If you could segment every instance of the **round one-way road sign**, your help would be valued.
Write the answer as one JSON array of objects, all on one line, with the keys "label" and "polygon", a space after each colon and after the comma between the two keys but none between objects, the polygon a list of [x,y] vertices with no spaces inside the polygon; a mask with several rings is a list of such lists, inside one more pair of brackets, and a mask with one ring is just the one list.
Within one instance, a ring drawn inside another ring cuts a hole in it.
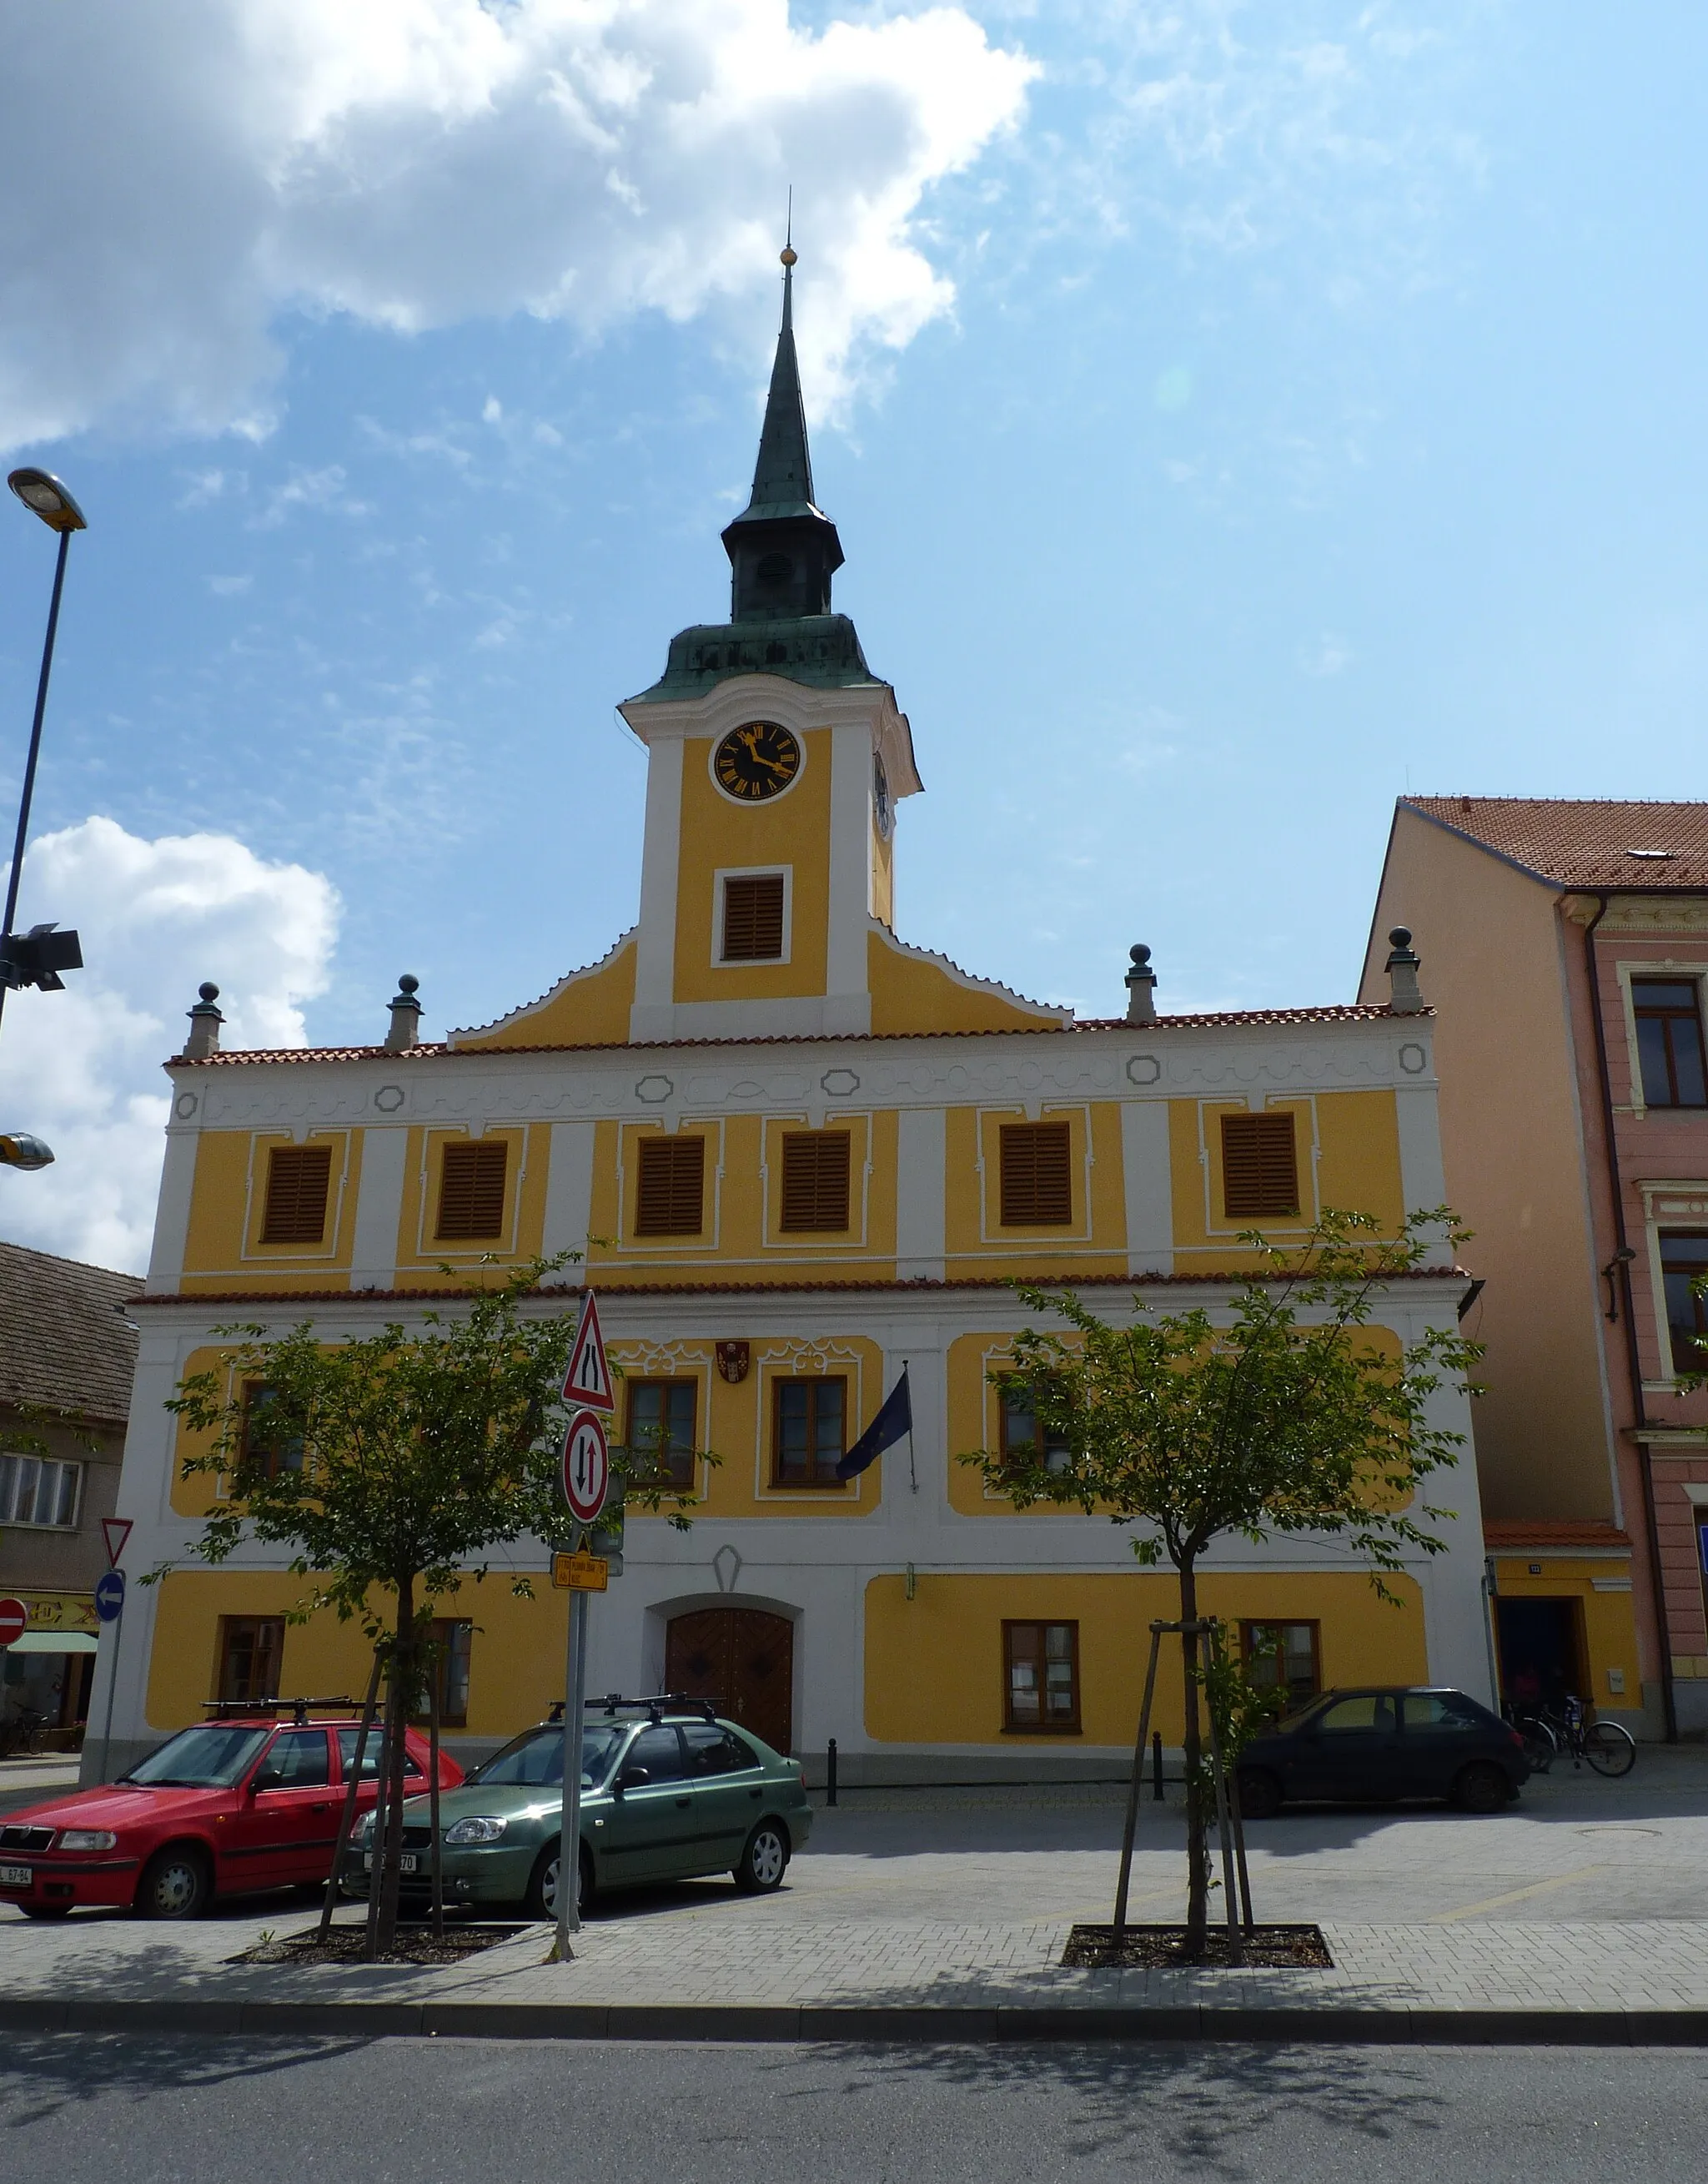
[{"label": "round one-way road sign", "polygon": [[562,1455],[562,1485],[565,1502],[573,1518],[580,1524],[592,1524],[603,1508],[609,1482],[609,1451],[604,1421],[596,1412],[583,1410],[574,1415],[566,1434]]}]

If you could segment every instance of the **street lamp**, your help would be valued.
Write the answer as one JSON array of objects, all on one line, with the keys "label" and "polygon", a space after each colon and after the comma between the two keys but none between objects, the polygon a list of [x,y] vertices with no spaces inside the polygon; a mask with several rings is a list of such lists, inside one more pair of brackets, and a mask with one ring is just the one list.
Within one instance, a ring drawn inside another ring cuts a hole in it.
[{"label": "street lamp", "polygon": [[[14,936],[14,928],[70,541],[72,532],[86,528],[86,521],[70,491],[48,472],[28,465],[11,471],[7,482],[21,503],[58,535],[58,550],[3,915],[0,921],[0,1012],[8,989],[31,983],[50,990],[63,987],[60,971],[81,967],[81,947],[75,932],[58,933],[52,924],[37,926],[26,936]],[[15,1134],[0,1138],[0,1165],[38,1169],[52,1162],[52,1151],[39,1139]]]}]

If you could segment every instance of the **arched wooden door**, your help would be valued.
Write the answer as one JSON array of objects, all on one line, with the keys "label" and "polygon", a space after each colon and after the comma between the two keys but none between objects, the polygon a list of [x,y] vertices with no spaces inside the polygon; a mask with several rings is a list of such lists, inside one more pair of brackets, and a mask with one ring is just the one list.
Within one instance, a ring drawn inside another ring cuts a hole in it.
[{"label": "arched wooden door", "polygon": [[667,1627],[665,1685],[670,1693],[713,1699],[731,1719],[745,1726],[779,1752],[787,1754],[792,1749],[793,1625],[787,1618],[756,1609],[720,1607],[673,1617]]}]

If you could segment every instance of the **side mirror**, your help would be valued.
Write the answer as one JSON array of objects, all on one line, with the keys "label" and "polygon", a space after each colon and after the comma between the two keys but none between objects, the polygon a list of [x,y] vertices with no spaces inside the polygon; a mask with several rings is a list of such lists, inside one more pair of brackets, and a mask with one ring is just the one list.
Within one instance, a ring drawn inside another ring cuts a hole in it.
[{"label": "side mirror", "polygon": [[642,1764],[631,1763],[622,1768],[618,1780],[617,1787],[621,1790],[643,1786],[651,1780],[650,1770]]},{"label": "side mirror", "polygon": [[282,1778],[275,1770],[263,1767],[250,1780],[249,1792],[252,1796],[279,1786]]}]

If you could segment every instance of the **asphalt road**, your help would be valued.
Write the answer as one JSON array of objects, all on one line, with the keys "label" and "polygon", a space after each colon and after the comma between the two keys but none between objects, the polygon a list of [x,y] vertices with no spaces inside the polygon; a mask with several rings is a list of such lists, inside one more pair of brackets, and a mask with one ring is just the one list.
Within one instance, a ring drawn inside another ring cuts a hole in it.
[{"label": "asphalt road", "polygon": [[1708,2080],[1694,2052],[1053,2046],[1038,2048],[665,2047],[542,2042],[157,2040],[48,2036],[11,2039],[0,2062],[0,2178],[81,2184],[287,2184],[353,2174],[367,2184],[459,2184],[493,2176],[694,2184],[726,2177],[792,2184],[1033,2184],[1039,2179],[1203,2180],[1203,2184],[1410,2184],[1426,2166],[1433,2184],[1695,2184],[1708,2170]]}]

